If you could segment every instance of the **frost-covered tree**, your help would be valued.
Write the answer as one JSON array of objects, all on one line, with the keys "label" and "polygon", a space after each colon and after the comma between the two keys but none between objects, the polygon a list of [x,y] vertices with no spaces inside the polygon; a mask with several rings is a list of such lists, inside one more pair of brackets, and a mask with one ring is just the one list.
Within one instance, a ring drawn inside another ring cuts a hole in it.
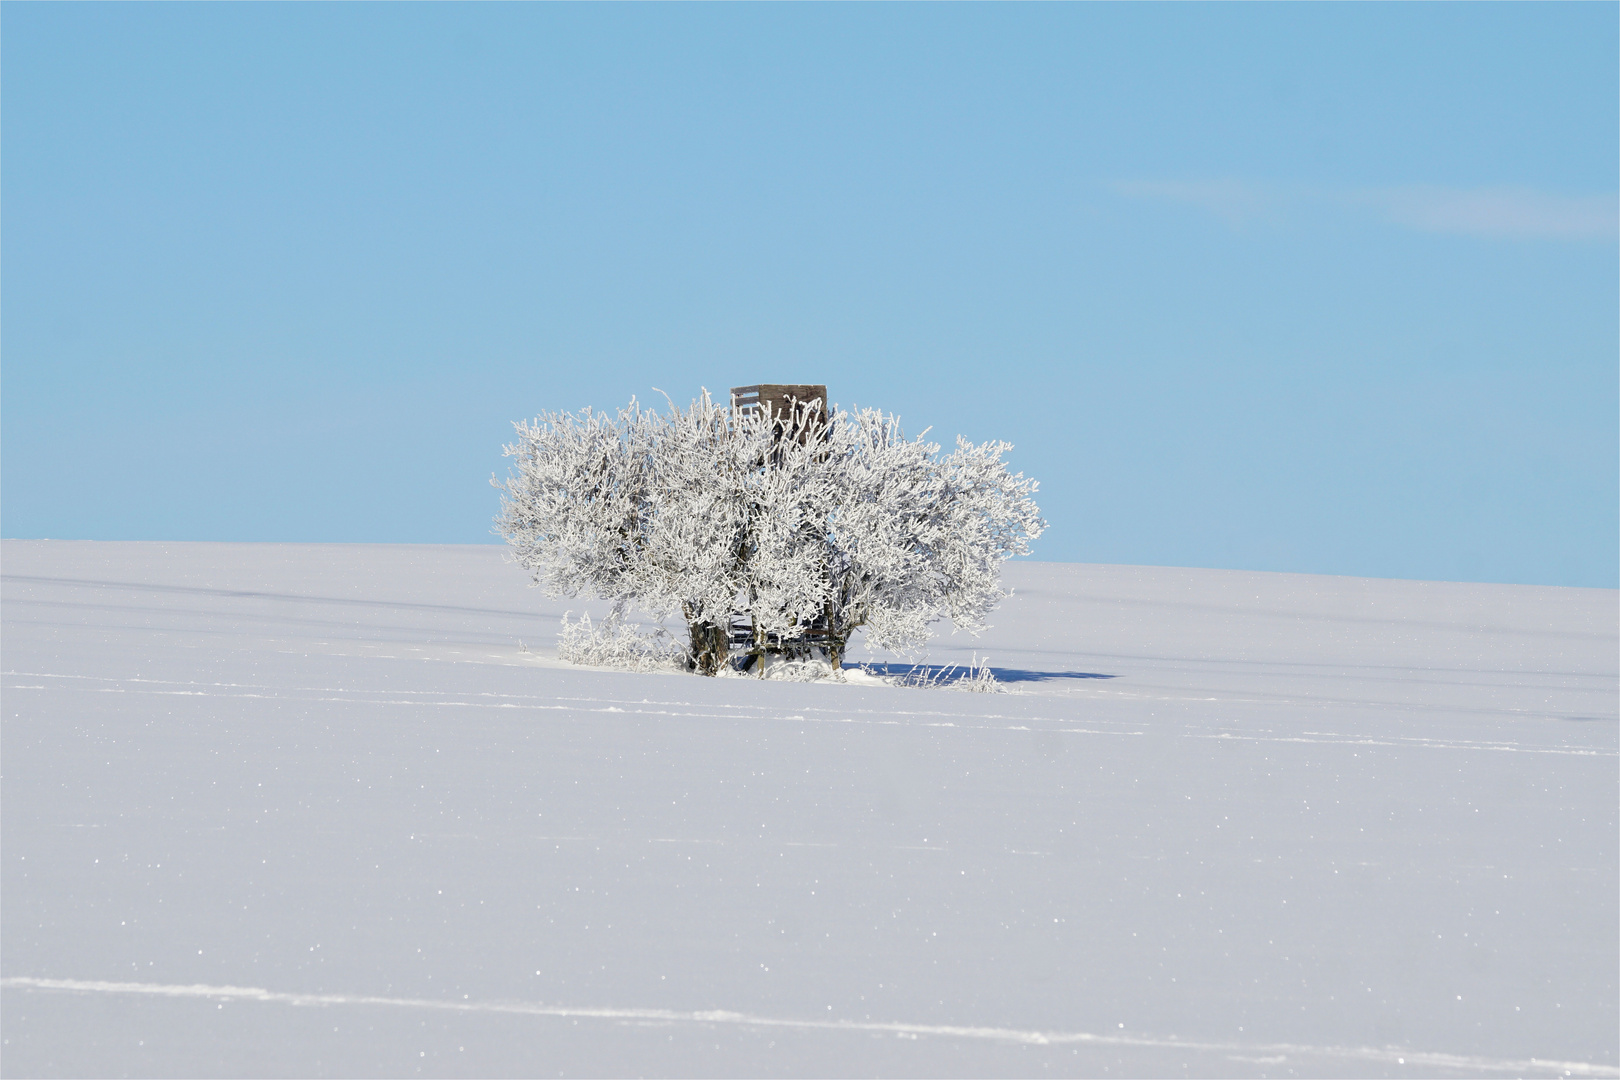
[{"label": "frost-covered tree", "polygon": [[1033,501],[1036,482],[1008,472],[1001,459],[1009,444],[965,442],[941,459],[938,445],[905,437],[896,418],[871,410],[797,413],[787,418],[716,406],[706,393],[688,408],[655,414],[632,403],[616,415],[552,413],[516,426],[518,441],[505,449],[517,464],[506,482],[498,530],[512,545],[518,560],[551,595],[590,596],[638,606],[659,618],[678,613],[687,621],[693,666],[714,675],[728,659],[733,621],[748,628],[750,653],[824,651],[834,668],[840,667],[852,633],[864,629],[871,644],[903,651],[921,646],[940,617],[976,634],[1000,597],[999,563],[1027,550],[1045,526]]},{"label": "frost-covered tree", "polygon": [[506,483],[496,482],[506,493],[496,527],[512,548],[517,562],[532,573],[534,582],[554,595],[599,597],[622,606],[637,597],[644,568],[645,522],[651,507],[649,473],[653,456],[655,419],[633,402],[615,415],[584,410],[581,414],[547,413],[533,421],[516,423],[517,441],[504,450],[517,461]]},{"label": "frost-covered tree", "polygon": [[517,462],[506,482],[497,529],[511,545],[516,559],[549,594],[609,599],[620,612],[631,601],[661,617],[678,609],[692,628],[692,655],[713,669],[716,632],[727,620],[742,579],[737,549],[744,509],[739,501],[739,463],[749,441],[745,427],[730,425],[728,415],[705,397],[687,410],[661,416],[632,403],[616,413],[551,413],[516,425],[517,441],[505,450]]},{"label": "frost-covered tree", "polygon": [[832,503],[828,512],[831,594],[827,613],[829,654],[836,668],[852,633],[864,627],[870,644],[905,652],[927,642],[931,623],[948,616],[957,627],[976,634],[983,629],[985,616],[1004,595],[999,583],[1000,562],[1029,551],[1029,543],[1045,529],[1033,499],[1036,482],[1008,471],[1001,459],[1011,444],[994,442],[977,446],[959,438],[956,451],[941,460],[937,443],[905,439],[897,419],[872,409],[839,414],[831,430]]}]

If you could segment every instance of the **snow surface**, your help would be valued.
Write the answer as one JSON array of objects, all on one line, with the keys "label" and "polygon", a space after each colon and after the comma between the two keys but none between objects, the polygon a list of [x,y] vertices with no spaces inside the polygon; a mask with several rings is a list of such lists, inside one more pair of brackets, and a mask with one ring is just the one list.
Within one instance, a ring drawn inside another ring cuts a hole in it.
[{"label": "snow surface", "polygon": [[1204,570],[1013,563],[1005,577],[1016,590],[981,640],[941,639],[934,664],[986,655],[1013,695],[602,672],[553,659],[560,614],[495,547],[4,542],[0,1063],[7,1075],[1015,1074],[1160,1075],[1620,1075],[1617,593],[1601,590],[1407,582]]}]

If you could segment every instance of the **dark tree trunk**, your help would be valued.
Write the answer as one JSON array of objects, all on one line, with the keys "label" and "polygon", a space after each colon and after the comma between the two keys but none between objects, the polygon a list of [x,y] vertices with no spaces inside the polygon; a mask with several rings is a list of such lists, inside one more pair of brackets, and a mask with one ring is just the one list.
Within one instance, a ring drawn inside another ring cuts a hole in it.
[{"label": "dark tree trunk", "polygon": [[824,607],[824,616],[827,627],[826,641],[829,664],[834,672],[841,671],[848,633],[839,624],[834,603],[829,600]]},{"label": "dark tree trunk", "polygon": [[712,622],[693,622],[689,624],[690,644],[690,656],[693,667],[700,675],[715,676],[729,659],[729,635],[728,628]]}]

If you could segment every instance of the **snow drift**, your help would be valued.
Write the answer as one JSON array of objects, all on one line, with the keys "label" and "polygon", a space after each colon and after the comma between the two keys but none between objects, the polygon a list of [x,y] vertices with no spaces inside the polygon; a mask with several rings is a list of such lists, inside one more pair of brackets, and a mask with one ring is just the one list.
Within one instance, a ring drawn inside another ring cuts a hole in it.
[{"label": "snow drift", "polygon": [[1006,695],[593,671],[554,658],[564,601],[545,601],[496,547],[5,542],[3,550],[3,1068],[8,1075],[430,1075],[637,1074],[1618,1075],[1617,594],[1605,591],[1011,562],[1004,575],[1014,592],[978,641],[937,640],[931,665],[988,656]]}]

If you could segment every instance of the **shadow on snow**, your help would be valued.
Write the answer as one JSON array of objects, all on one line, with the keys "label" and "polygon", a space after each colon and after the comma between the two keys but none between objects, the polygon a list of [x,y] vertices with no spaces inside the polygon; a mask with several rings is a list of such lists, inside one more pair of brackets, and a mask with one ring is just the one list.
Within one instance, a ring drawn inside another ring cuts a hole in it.
[{"label": "shadow on snow", "polygon": [[[944,665],[924,664],[912,665],[901,663],[876,662],[858,665],[882,676],[911,676],[931,682],[938,681],[949,672],[953,678],[969,674],[967,665]],[[1026,669],[995,667],[989,668],[999,683],[1039,682],[1067,679],[1111,679],[1119,677],[1112,674],[1072,671],[1043,671]]]}]

